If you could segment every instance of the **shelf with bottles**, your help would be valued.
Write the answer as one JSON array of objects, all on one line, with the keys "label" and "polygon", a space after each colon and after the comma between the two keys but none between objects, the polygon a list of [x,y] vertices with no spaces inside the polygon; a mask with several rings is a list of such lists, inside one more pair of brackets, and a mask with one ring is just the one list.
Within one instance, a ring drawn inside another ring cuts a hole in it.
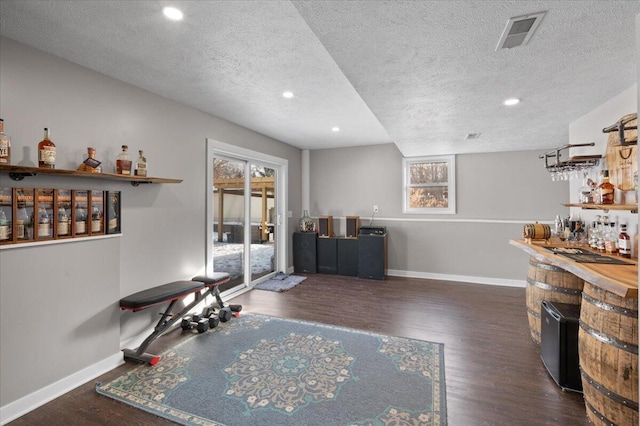
[{"label": "shelf with bottles", "polygon": [[566,207],[576,207],[584,209],[602,210],[606,211],[613,210],[626,211],[630,211],[633,213],[638,213],[638,205],[633,205],[611,204],[602,204],[580,203],[568,203],[563,205]]},{"label": "shelf with bottles", "polygon": [[101,236],[120,233],[120,191],[71,190],[63,189],[15,188],[0,187],[0,245],[20,244],[87,237]]},{"label": "shelf with bottles", "polygon": [[130,175],[123,175],[111,173],[95,173],[84,171],[56,169],[47,169],[43,168],[0,164],[0,173],[7,173],[12,180],[20,181],[29,176],[42,175],[72,176],[77,177],[83,177],[130,182],[134,186],[139,186],[140,184],[165,183],[181,183],[183,179],[177,179],[153,177]]}]

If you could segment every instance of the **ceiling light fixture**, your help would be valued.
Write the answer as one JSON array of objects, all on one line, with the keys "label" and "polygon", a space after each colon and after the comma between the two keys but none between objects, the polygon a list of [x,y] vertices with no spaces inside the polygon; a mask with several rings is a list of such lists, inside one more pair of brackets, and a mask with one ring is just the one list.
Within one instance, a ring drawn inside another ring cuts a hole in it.
[{"label": "ceiling light fixture", "polygon": [[467,140],[477,139],[480,137],[481,133],[469,133],[465,135],[464,139]]},{"label": "ceiling light fixture", "polygon": [[183,19],[183,14],[179,9],[172,7],[164,7],[163,10],[163,14],[169,19],[178,21]]},{"label": "ceiling light fixture", "polygon": [[332,126],[332,131],[335,132],[339,132],[340,130],[340,128],[336,126],[334,126],[333,128]]},{"label": "ceiling light fixture", "polygon": [[294,97],[294,95],[293,93],[289,91],[286,91],[282,93],[282,96],[287,99],[290,99]]},{"label": "ceiling light fixture", "polygon": [[504,101],[503,104],[507,106],[512,106],[516,105],[520,103],[520,99],[516,98],[511,98]]}]

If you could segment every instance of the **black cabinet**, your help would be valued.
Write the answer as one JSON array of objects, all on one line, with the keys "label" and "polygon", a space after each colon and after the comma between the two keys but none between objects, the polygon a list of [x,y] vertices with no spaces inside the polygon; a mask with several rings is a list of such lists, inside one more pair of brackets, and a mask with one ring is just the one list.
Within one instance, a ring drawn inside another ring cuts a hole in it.
[{"label": "black cabinet", "polygon": [[582,391],[581,375],[579,369],[578,344],[578,335],[580,311],[580,305],[566,304],[556,302],[542,301],[541,305],[541,359],[552,377],[561,388],[577,391]]}]

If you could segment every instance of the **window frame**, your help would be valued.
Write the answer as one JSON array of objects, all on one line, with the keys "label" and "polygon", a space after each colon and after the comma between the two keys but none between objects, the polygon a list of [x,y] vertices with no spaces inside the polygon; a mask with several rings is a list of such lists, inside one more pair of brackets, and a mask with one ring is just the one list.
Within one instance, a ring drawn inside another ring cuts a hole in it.
[{"label": "window frame", "polygon": [[[441,155],[437,156],[411,157],[404,157],[402,169],[403,175],[403,213],[414,214],[456,214],[456,160],[455,155]],[[418,208],[409,206],[409,195],[411,188],[427,186],[435,186],[433,185],[410,185],[409,172],[410,166],[417,163],[428,163],[431,162],[438,163],[447,162],[447,180],[446,184],[448,191],[448,208],[434,207],[424,207]]]}]

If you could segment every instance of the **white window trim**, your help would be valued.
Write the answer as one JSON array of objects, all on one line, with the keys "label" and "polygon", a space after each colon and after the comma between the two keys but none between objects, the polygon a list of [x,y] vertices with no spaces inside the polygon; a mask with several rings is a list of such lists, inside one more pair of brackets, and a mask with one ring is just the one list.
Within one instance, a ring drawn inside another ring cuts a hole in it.
[{"label": "white window trim", "polygon": [[[402,169],[403,175],[403,213],[414,214],[456,214],[456,183],[455,179],[456,175],[455,170],[456,165],[455,160],[455,155],[442,155],[440,156],[433,156],[419,157],[403,158],[403,165]],[[409,198],[409,165],[413,163],[428,162],[433,161],[448,162],[448,173],[447,180],[448,184],[449,204],[447,208],[411,208],[408,206]]]}]

